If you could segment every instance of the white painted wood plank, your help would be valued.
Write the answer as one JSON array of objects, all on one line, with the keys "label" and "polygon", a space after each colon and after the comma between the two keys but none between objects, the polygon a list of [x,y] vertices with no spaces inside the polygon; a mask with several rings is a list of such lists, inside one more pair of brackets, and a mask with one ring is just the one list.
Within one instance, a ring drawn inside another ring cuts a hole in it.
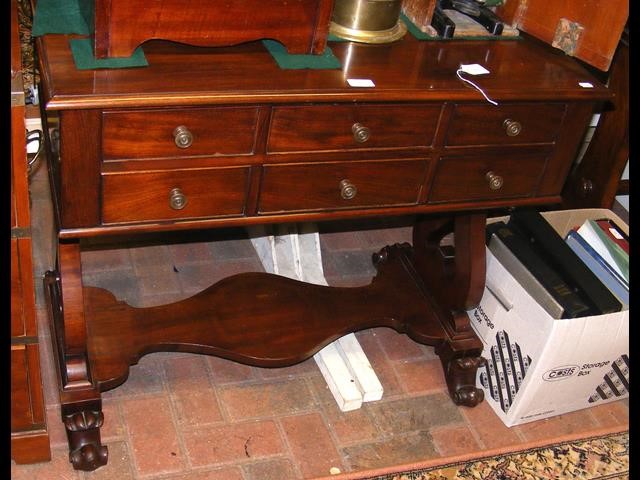
[{"label": "white painted wood plank", "polygon": [[355,380],[352,376],[343,358],[338,351],[335,342],[328,345],[313,356],[340,410],[344,412],[354,410],[361,407],[363,400],[363,396]]},{"label": "white painted wood plank", "polygon": [[356,381],[357,385],[362,393],[364,402],[380,400],[382,398],[384,390],[374,370],[354,334],[349,334],[340,338],[335,342],[338,352],[343,358],[352,375]]},{"label": "white painted wood plank", "polygon": [[[319,235],[314,224],[286,224],[273,226],[270,233],[262,226],[248,228],[250,238],[266,271],[314,284],[328,285],[323,272]],[[363,401],[379,400],[382,396],[383,389],[364,352],[360,346],[354,334],[348,334],[320,351],[314,357],[340,409],[346,411],[358,408]]]},{"label": "white painted wood plank", "polygon": [[[363,396],[363,402],[380,400],[383,395],[383,388],[355,335],[351,333],[342,337],[335,342],[336,349],[343,359]],[[314,224],[298,224],[298,232],[297,239],[299,248],[301,277],[306,282],[317,284],[328,285],[324,276],[319,235]]]},{"label": "white painted wood plank", "polygon": [[268,233],[266,227],[262,225],[257,225],[255,226],[245,227],[250,239],[250,240],[266,272],[271,273],[278,274],[278,269],[275,263],[274,241],[275,241],[274,237]]}]

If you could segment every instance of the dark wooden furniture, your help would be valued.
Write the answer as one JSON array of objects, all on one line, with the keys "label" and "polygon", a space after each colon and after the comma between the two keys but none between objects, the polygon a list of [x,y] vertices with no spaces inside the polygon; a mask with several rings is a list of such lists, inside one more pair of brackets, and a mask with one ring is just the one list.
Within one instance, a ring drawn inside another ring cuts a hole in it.
[{"label": "dark wooden furniture", "polygon": [[496,14],[509,24],[593,66],[602,71],[608,71],[629,14],[629,0],[587,0],[580,2],[569,0],[556,0],[552,2],[545,0],[511,0],[496,8]]},{"label": "dark wooden furniture", "polygon": [[[152,42],[144,46],[149,68],[83,71],[74,69],[66,37],[53,35],[39,40],[46,122],[59,131],[59,152],[54,141],[50,167],[59,231],[57,269],[45,276],[59,374],[62,412],[75,468],[91,470],[107,462],[107,450],[100,442],[101,392],[125,382],[130,366],[146,353],[163,350],[212,354],[252,365],[276,367],[300,362],[343,334],[375,326],[389,326],[437,349],[452,398],[459,405],[475,406],[483,397],[474,383],[483,348],[465,311],[480,302],[485,278],[484,232],[487,209],[556,203],[594,108],[610,97],[609,91],[573,60],[530,41],[480,42],[420,42],[409,36],[394,44],[374,47],[345,43],[330,44],[344,68],[333,70],[280,70],[260,43],[213,49],[195,49],[166,42]],[[84,244],[106,237],[124,242],[145,234],[266,223],[329,220],[415,214],[414,245],[392,245],[373,255],[378,272],[370,285],[357,288],[333,288],[306,284],[265,273],[247,273],[230,277],[181,302],[140,310],[118,301],[106,290],[82,286],[80,252]],[[476,80],[499,105],[493,106],[455,76],[460,63],[481,63],[492,73]],[[375,88],[352,88],[346,83],[349,78],[372,78]],[[440,247],[442,237],[454,231],[455,249]],[[592,82],[593,88],[582,88],[578,82]]]},{"label": "dark wooden furniture", "polygon": [[609,89],[616,95],[602,113],[594,133],[581,160],[572,171],[563,191],[563,208],[612,208],[616,195],[629,195],[629,181],[621,178],[629,158],[629,30],[625,29],[606,79]]},{"label": "dark wooden furniture", "polygon": [[12,41],[11,60],[11,246],[11,458],[17,463],[32,463],[50,460],[49,438],[46,427],[44,399],[40,371],[39,343],[35,311],[34,279],[33,274],[29,192],[27,162],[25,115],[25,97],[23,85],[20,46],[18,35],[17,8],[15,0],[11,4],[11,35]]},{"label": "dark wooden furniture", "polygon": [[236,0],[227,2],[207,0],[164,0],[160,2],[150,2],[146,0],[95,0],[95,16],[94,49],[97,58],[130,56],[137,46],[148,40],[155,39],[170,40],[198,46],[226,46],[266,38],[278,40],[293,54],[322,54],[325,49],[334,0]]}]

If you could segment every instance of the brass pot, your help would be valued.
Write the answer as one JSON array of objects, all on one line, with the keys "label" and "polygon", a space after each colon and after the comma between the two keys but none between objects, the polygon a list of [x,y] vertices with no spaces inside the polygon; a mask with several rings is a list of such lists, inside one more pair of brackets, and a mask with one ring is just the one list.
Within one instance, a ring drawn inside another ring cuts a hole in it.
[{"label": "brass pot", "polygon": [[358,42],[375,44],[392,42],[402,38],[406,32],[406,27],[400,19],[401,7],[401,0],[335,0],[332,20],[330,26],[330,32],[340,38]]}]

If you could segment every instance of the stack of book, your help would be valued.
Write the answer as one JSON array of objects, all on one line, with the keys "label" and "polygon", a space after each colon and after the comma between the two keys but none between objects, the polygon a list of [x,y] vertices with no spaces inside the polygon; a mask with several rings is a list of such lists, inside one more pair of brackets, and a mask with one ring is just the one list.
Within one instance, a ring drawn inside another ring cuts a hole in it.
[{"label": "stack of book", "polygon": [[574,318],[611,313],[629,308],[629,240],[626,234],[610,220],[588,220],[568,233],[564,240],[538,212],[531,210],[515,210],[507,222],[490,223],[487,227],[487,244],[490,251],[531,296],[554,318]]}]

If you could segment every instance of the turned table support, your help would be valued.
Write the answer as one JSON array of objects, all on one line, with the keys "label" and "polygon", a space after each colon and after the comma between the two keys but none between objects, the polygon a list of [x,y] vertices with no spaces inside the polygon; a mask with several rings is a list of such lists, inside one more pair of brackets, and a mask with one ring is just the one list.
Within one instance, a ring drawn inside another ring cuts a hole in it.
[{"label": "turned table support", "polygon": [[[475,406],[484,399],[483,391],[475,386],[477,369],[484,361],[481,356],[482,343],[473,331],[466,311],[476,307],[480,302],[484,290],[486,273],[485,240],[486,212],[462,215],[423,217],[416,222],[413,233],[414,255],[415,267],[429,293],[440,308],[436,309],[435,313],[445,333],[443,340],[435,348],[442,362],[449,391],[455,403],[460,405]],[[454,233],[454,246],[442,245],[443,238],[450,233]]]},{"label": "turned table support", "polygon": [[70,450],[69,458],[75,469],[89,471],[93,470],[107,463],[108,453],[107,447],[101,444],[100,434],[103,418],[100,392],[94,384],[91,375],[87,351],[87,328],[84,307],[84,301],[79,244],[76,242],[68,244],[58,244],[57,272],[46,272],[44,279],[44,287],[49,314],[52,343],[58,371],[62,421],[66,430]]}]

